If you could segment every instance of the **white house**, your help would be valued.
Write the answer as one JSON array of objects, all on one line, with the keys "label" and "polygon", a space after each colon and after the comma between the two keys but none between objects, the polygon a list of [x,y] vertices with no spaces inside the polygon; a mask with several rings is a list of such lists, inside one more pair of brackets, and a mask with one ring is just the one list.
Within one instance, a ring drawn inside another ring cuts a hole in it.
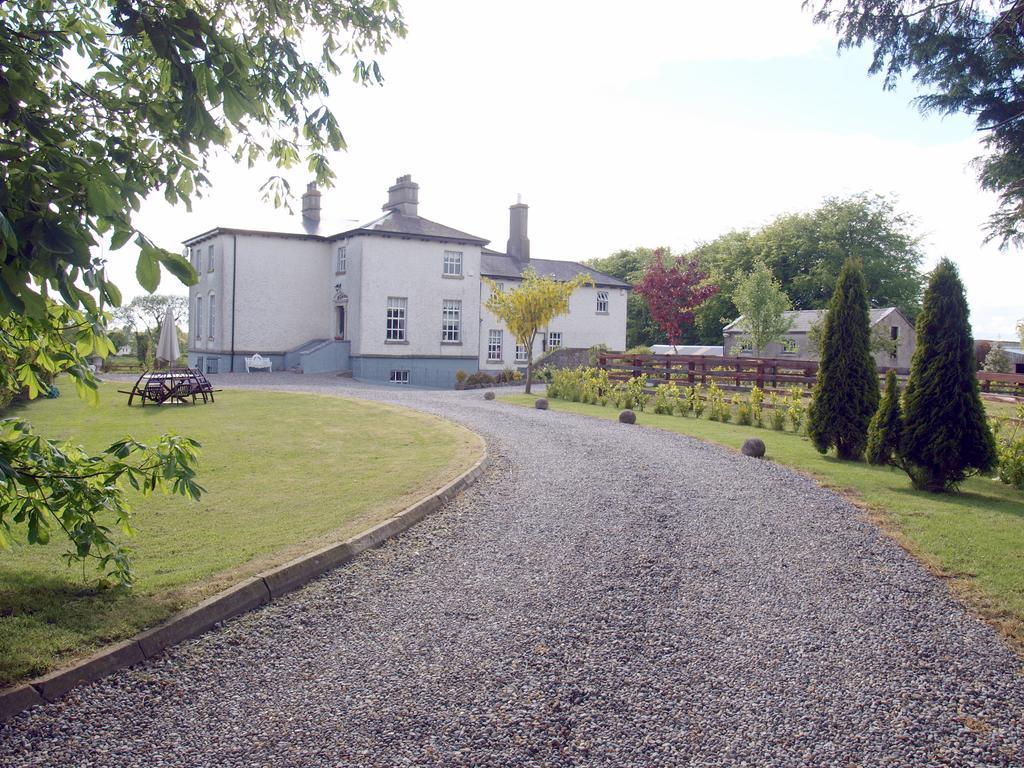
[{"label": "white house", "polygon": [[569,314],[556,319],[537,342],[535,354],[551,346],[588,347],[601,343],[619,351],[625,347],[628,283],[576,263],[531,258],[527,227],[528,206],[518,203],[510,208],[510,234],[505,254],[486,247],[489,241],[418,216],[418,185],[404,175],[389,190],[383,216],[363,225],[345,228],[321,216],[321,195],[311,183],[302,198],[302,215],[275,226],[251,228],[219,227],[184,241],[201,279],[190,289],[189,364],[211,373],[245,370],[244,357],[258,353],[272,361],[275,370],[296,369],[306,372],[351,372],[356,378],[428,386],[451,386],[457,371],[497,370],[524,365],[527,358],[503,325],[482,307],[490,291],[480,278],[487,275],[506,290],[516,286],[527,268],[565,281],[582,272],[591,276],[596,286],[580,288],[572,297]]}]

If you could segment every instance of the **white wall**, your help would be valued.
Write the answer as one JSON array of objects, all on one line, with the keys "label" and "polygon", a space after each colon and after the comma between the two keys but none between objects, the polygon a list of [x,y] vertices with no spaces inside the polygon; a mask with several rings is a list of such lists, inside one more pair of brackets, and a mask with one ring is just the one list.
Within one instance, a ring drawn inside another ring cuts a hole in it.
[{"label": "white wall", "polygon": [[[584,286],[576,290],[571,297],[569,313],[553,320],[546,330],[562,333],[562,347],[583,348],[604,344],[613,350],[624,350],[626,341],[626,304],[628,292],[624,289],[612,288],[595,288]],[[515,359],[515,341],[503,323],[482,307],[480,367],[490,370],[521,366]],[[488,362],[487,357],[487,340],[491,329],[503,329],[504,354],[502,362]],[[607,314],[597,314],[596,309],[597,291],[607,291],[609,295],[609,310]],[[539,333],[533,349],[534,356],[540,355],[543,347]],[[503,283],[506,291],[514,289],[519,282],[505,279]],[[489,292],[484,287],[481,293],[485,302]]]},{"label": "white wall", "polygon": [[[331,244],[295,238],[221,234],[215,238],[215,272],[206,273],[205,250],[209,240],[200,244],[204,260],[200,282],[189,291],[194,314],[196,295],[204,295],[204,316],[208,316],[208,287],[217,284],[217,324],[219,331],[213,340],[206,338],[192,345],[193,349],[226,352],[231,349],[231,279],[232,249],[237,246],[237,267],[234,347],[239,352],[284,352],[317,338],[333,338],[333,266]],[[196,339],[194,329],[189,338]]]},{"label": "white wall", "polygon": [[[222,349],[226,335],[230,333],[230,316],[224,312],[224,305],[230,307],[231,263],[231,238],[222,235],[205,240],[191,248],[191,260],[199,275],[198,283],[190,288],[189,296],[190,302],[188,325],[188,349],[201,351]],[[213,335],[209,333],[210,293],[214,296],[215,311]],[[202,296],[202,310],[201,327],[197,327],[195,314],[197,305],[196,298]],[[214,249],[213,270],[209,269],[208,249],[212,245]]]},{"label": "white wall", "polygon": [[[480,250],[478,246],[379,236],[360,236],[360,262],[358,304],[358,331],[353,337],[352,356],[369,355],[452,357],[476,357],[479,353],[479,296]],[[407,343],[385,343],[387,298],[391,296],[407,298]],[[461,344],[447,344],[441,342],[442,302],[446,299],[462,300]],[[443,277],[443,258],[445,250],[457,250],[463,252],[463,278]]]}]

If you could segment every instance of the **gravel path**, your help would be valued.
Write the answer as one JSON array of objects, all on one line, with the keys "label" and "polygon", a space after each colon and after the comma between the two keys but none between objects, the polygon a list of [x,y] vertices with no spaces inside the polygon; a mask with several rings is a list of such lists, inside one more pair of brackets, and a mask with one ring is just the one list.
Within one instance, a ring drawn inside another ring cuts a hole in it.
[{"label": "gravel path", "polygon": [[149,661],[0,725],[0,765],[110,766],[824,766],[1023,765],[1024,761],[1024,682],[1017,659],[993,631],[950,599],[946,587],[866,522],[854,507],[793,472],[672,434],[484,401],[480,392],[444,393],[375,388],[325,377],[274,376],[267,384],[385,399],[451,417],[486,435],[494,462],[482,480],[462,497],[397,539],[287,597]]}]

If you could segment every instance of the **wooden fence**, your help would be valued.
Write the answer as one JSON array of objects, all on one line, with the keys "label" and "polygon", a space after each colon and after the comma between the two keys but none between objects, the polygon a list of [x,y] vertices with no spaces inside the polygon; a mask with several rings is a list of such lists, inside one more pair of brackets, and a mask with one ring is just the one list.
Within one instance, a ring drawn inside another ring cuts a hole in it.
[{"label": "wooden fence", "polygon": [[[713,383],[726,390],[746,391],[757,385],[761,390],[783,392],[797,385],[808,395],[816,380],[819,365],[816,361],[764,358],[674,355],[639,355],[607,353],[600,355],[598,367],[608,372],[609,378],[614,381],[625,381],[635,377],[645,379],[647,386],[652,388],[662,384],[674,383],[678,386],[692,386],[699,383],[706,387]],[[1024,398],[1024,374],[1003,374],[979,372],[978,378],[984,392],[1002,393]],[[898,377],[904,381],[910,372],[906,369],[895,368]],[[890,368],[879,368],[879,375],[884,378]]]}]

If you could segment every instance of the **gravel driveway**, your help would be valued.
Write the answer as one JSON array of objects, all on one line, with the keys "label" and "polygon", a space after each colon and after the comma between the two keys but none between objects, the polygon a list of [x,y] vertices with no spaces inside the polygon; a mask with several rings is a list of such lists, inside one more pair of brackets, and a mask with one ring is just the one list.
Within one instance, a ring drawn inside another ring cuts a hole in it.
[{"label": "gravel driveway", "polygon": [[[0,725],[0,764],[70,766],[824,766],[1023,765],[1024,761],[1024,684],[1018,660],[994,632],[951,600],[945,586],[874,529],[853,506],[789,470],[673,434],[484,401],[480,392],[444,393],[369,387],[326,377],[266,376],[266,384],[390,400],[459,420],[488,438],[493,464],[475,488],[403,535],[291,595],[163,655]],[[219,377],[230,384],[261,382],[254,377]]]}]

